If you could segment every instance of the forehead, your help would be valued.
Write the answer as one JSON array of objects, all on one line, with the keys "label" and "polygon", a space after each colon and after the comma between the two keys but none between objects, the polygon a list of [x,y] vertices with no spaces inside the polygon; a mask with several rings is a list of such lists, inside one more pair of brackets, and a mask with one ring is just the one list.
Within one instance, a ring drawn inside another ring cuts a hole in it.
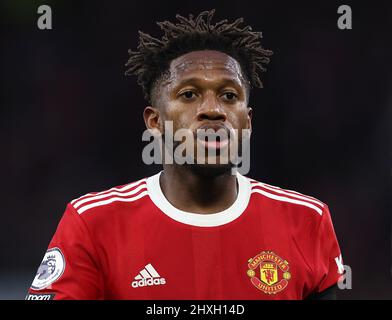
[{"label": "forehead", "polygon": [[181,80],[185,78],[197,75],[206,79],[216,76],[217,73],[222,74],[235,81],[244,81],[240,65],[234,58],[222,52],[210,50],[205,50],[201,51],[194,51],[183,55],[171,61],[169,70],[170,72],[170,80]]}]

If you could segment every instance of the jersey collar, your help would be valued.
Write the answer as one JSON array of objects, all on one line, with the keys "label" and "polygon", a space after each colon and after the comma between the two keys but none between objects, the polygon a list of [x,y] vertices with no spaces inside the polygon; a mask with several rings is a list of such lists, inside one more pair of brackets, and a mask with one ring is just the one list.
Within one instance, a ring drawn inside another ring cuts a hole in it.
[{"label": "jersey collar", "polygon": [[231,222],[240,217],[248,205],[251,193],[251,185],[249,180],[245,177],[238,173],[237,172],[238,192],[237,198],[235,201],[230,207],[220,212],[209,214],[202,214],[187,212],[176,208],[167,200],[162,191],[160,185],[160,177],[162,171],[157,174],[148,178],[146,182],[149,196],[155,205],[165,214],[175,221],[189,225],[201,227],[214,227],[223,225]]}]

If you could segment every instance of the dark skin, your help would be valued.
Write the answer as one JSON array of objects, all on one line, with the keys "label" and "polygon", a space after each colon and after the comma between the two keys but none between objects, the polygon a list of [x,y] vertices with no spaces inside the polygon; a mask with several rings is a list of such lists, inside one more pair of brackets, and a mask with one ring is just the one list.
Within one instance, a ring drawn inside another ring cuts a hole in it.
[{"label": "dark skin", "polygon": [[[158,86],[153,97],[153,106],[146,107],[143,114],[146,127],[164,132],[164,121],[172,120],[174,132],[179,129],[185,128],[194,131],[202,127],[223,127],[229,130],[236,129],[251,129],[252,110],[248,105],[248,87],[238,62],[224,53],[210,50],[191,52],[179,57],[171,62],[168,75]],[[222,211],[231,206],[238,196],[236,176],[231,174],[231,166],[216,164],[206,164],[195,170],[195,165],[164,164],[160,182],[163,193],[169,202],[180,210],[201,214],[209,214]],[[336,299],[336,285],[322,292],[313,294],[307,298],[310,300],[329,300]]]},{"label": "dark skin", "polygon": [[[228,130],[251,129],[252,109],[248,107],[247,86],[239,64],[236,60],[224,53],[210,50],[190,52],[175,59],[170,63],[169,76],[162,81],[156,91],[153,101],[154,106],[147,106],[144,111],[144,118],[147,128],[154,129],[164,132],[164,121],[172,120],[174,132],[182,128],[189,129],[195,132],[199,127],[216,129],[222,127]],[[237,184],[235,175],[231,175],[231,166],[216,164],[205,164],[202,168],[190,165],[164,164],[164,168],[160,181],[162,190],[168,201],[181,210],[202,214],[208,214],[223,211],[232,205],[237,196]]]}]

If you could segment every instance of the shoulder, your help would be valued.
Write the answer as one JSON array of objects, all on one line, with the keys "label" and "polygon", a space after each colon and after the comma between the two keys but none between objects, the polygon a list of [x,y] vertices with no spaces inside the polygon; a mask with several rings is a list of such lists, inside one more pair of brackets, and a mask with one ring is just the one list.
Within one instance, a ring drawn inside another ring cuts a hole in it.
[{"label": "shoulder", "polygon": [[144,178],[137,181],[122,185],[116,186],[100,192],[91,192],[72,200],[69,204],[80,216],[95,211],[107,210],[120,204],[136,202],[147,195],[147,187],[146,182],[147,178]]},{"label": "shoulder", "polygon": [[290,209],[292,211],[308,211],[317,216],[321,217],[328,209],[327,205],[323,202],[315,197],[304,194],[293,190],[287,189],[272,185],[249,178],[248,177],[251,187],[251,194],[261,198],[272,205],[281,207],[282,208]]}]

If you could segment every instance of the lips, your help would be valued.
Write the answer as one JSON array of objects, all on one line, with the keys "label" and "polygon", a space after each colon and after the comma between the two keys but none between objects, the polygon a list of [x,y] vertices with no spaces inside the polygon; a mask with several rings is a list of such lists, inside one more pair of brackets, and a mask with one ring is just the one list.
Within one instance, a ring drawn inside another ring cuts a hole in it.
[{"label": "lips", "polygon": [[205,124],[197,128],[195,135],[196,140],[197,139],[198,143],[208,149],[215,149],[217,150],[225,148],[229,145],[230,131],[231,130],[222,124],[214,124]]},{"label": "lips", "polygon": [[229,140],[227,139],[223,141],[205,141],[198,139],[199,143],[205,147],[205,148],[210,149],[222,149],[228,146],[229,142]]}]

